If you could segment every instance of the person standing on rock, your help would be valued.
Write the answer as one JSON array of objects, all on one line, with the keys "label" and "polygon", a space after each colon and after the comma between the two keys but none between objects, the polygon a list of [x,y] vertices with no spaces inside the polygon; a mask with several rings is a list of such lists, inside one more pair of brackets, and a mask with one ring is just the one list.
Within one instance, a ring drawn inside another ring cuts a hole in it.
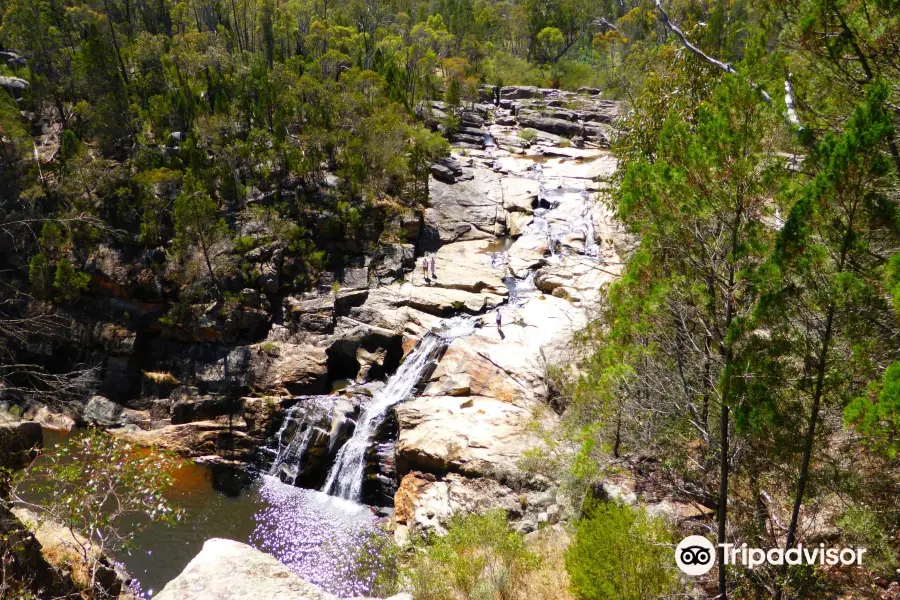
[{"label": "person standing on rock", "polygon": [[432,278],[436,278],[435,271],[435,258],[433,254],[430,259],[430,266],[431,276]]},{"label": "person standing on rock", "polygon": [[423,257],[422,268],[423,266],[423,275],[426,280],[428,280],[428,259],[427,257]]},{"label": "person standing on rock", "polygon": [[498,330],[500,330],[502,326],[502,316],[500,310],[496,310],[496,323]]}]

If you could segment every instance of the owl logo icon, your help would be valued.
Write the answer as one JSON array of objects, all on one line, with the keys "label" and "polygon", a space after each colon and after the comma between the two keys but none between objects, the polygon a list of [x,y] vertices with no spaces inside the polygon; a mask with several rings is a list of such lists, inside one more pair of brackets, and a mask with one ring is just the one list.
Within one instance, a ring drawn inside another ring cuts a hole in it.
[{"label": "owl logo icon", "polygon": [[688,575],[695,576],[703,575],[710,571],[715,562],[715,548],[713,544],[703,536],[693,535],[685,538],[678,544],[675,550],[675,555],[676,563],[682,572]]}]

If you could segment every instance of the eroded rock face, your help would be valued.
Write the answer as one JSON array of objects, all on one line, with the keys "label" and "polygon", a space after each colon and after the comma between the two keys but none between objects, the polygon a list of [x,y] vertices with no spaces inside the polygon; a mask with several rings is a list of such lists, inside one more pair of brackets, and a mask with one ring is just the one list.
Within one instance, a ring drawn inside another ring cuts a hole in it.
[{"label": "eroded rock face", "polygon": [[[573,364],[572,334],[587,323],[589,308],[601,299],[603,286],[613,280],[631,245],[601,201],[617,162],[605,147],[619,114],[619,106],[589,92],[581,94],[511,86],[485,95],[488,102],[463,111],[453,154],[432,166],[429,204],[423,215],[397,217],[369,254],[363,254],[363,240],[328,240],[335,254],[349,257],[303,294],[285,284],[298,275],[281,245],[272,242],[253,249],[243,258],[257,266],[260,275],[233,282],[241,304],[228,318],[234,332],[223,324],[218,304],[196,308],[201,325],[187,331],[163,330],[148,340],[130,329],[102,325],[81,331],[107,354],[108,374],[134,379],[141,352],[157,358],[148,370],[169,374],[180,383],[173,390],[146,386],[147,403],[124,399],[130,408],[150,411],[151,432],[126,423],[117,434],[176,449],[192,457],[219,453],[248,461],[264,440],[271,440],[289,410],[309,395],[326,394],[348,383],[356,389],[389,377],[422,337],[449,318],[464,314],[479,319],[475,333],[452,340],[410,400],[399,403],[367,453],[367,481],[381,479],[378,503],[403,479],[397,498],[398,525],[436,529],[450,513],[503,505],[528,528],[536,525],[538,512],[515,507],[522,497],[531,506],[549,508],[552,484],[521,469],[522,454],[541,443],[533,425],[556,419],[548,405],[548,369]],[[91,268],[98,282],[117,296],[131,278],[125,257],[110,248],[94,256]],[[325,466],[321,456],[332,437],[323,433],[305,447],[318,466],[311,472],[282,474],[303,485],[317,485]],[[359,402],[346,411],[328,411],[313,421],[325,433],[338,412],[351,423]],[[91,409],[99,419],[120,425],[123,413],[114,407],[96,405]],[[242,235],[269,235],[262,224],[248,218]],[[422,115],[436,117],[448,107],[433,102]],[[410,498],[414,488],[429,508],[422,512]],[[278,399],[242,398],[258,393]]]},{"label": "eroded rock face", "polygon": [[410,536],[426,533],[444,533],[446,525],[453,515],[479,513],[498,508],[505,510],[511,519],[518,522],[519,529],[526,532],[534,530],[537,526],[539,515],[555,504],[557,495],[554,490],[518,492],[494,480],[487,478],[469,478],[455,473],[439,479],[431,473],[411,472],[403,478],[395,497],[395,536],[401,544],[406,542]]},{"label": "eroded rock face", "polygon": [[254,388],[266,390],[283,390],[295,394],[313,394],[325,391],[328,383],[327,355],[325,348],[304,344],[296,344],[284,342],[265,342],[252,348],[250,361],[251,383]]},{"label": "eroded rock face", "polygon": [[[425,220],[437,233],[436,278],[420,278],[422,288],[452,287],[474,291],[496,290],[497,277],[508,287],[498,327],[496,313],[489,310],[474,334],[452,341],[419,396],[395,407],[398,422],[397,471],[403,478],[395,498],[397,537],[423,530],[440,531],[450,514],[504,507],[525,532],[540,522],[555,522],[561,512],[552,482],[522,470],[524,452],[542,444],[533,426],[551,424],[557,417],[547,406],[549,391],[548,368],[573,364],[572,336],[587,323],[589,307],[600,301],[603,287],[614,278],[631,245],[602,203],[603,179],[615,173],[616,161],[606,149],[620,107],[595,96],[511,86],[502,90],[492,124],[483,124],[495,142],[479,152],[462,145],[467,156],[457,155],[463,172],[472,174],[472,180],[454,183],[447,177],[433,183],[432,206]],[[536,130],[531,137],[518,134],[524,127]],[[492,241],[506,234],[513,240]]]},{"label": "eroded rock face", "polygon": [[[337,596],[326,592],[317,586],[303,580],[276,559],[249,546],[232,540],[215,538],[207,541],[198,555],[192,560],[178,577],[168,583],[154,598],[158,600],[245,600],[251,598],[255,600],[338,600]],[[388,600],[410,600],[409,595],[398,595]]]},{"label": "eroded rock face", "polygon": [[193,457],[222,456],[234,460],[250,460],[259,442],[247,433],[247,424],[241,416],[229,415],[214,419],[181,424],[169,425],[148,431],[142,430],[132,424],[110,430],[112,434],[142,446],[154,446],[175,451],[184,456]]},{"label": "eroded rock face", "polygon": [[505,223],[498,220],[502,196],[498,175],[485,168],[476,168],[472,170],[473,179],[450,184],[435,180],[431,181],[429,187],[430,194],[429,207],[425,212],[425,228],[428,233],[420,250],[433,251],[448,243],[477,239],[491,240],[504,234]]},{"label": "eroded rock face", "polygon": [[488,476],[504,480],[525,481],[528,477],[521,473],[517,464],[526,450],[540,445],[540,438],[528,433],[529,425],[535,417],[533,411],[491,398],[479,396],[425,396],[399,405],[396,410],[400,427],[397,453],[400,472],[419,470],[440,474],[452,471],[475,477]]}]

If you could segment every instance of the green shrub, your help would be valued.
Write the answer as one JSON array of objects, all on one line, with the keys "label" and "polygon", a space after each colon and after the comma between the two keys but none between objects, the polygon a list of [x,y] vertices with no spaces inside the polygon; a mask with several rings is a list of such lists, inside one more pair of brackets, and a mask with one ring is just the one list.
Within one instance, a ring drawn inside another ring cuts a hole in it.
[{"label": "green shrub", "polygon": [[641,509],[637,510],[613,503],[602,503],[591,507],[586,517],[579,522],[574,539],[566,554],[566,566],[575,596],[581,600],[644,600],[663,596],[674,591],[678,580],[675,569],[672,535],[661,519],[649,516]]},{"label": "green shrub", "polygon": [[90,276],[86,273],[77,270],[68,259],[64,258],[57,263],[55,273],[53,286],[57,293],[55,299],[60,302],[69,302],[77,300],[81,293],[87,289],[90,281]]},{"label": "green shrub", "polygon": [[518,137],[524,141],[530,144],[534,142],[537,138],[537,132],[533,129],[526,128],[518,130]]},{"label": "green shrub", "polygon": [[234,239],[234,250],[239,255],[243,255],[255,248],[257,244],[257,240],[252,236],[247,235],[243,236],[236,236]]},{"label": "green shrub", "polygon": [[366,581],[370,596],[385,597],[396,594],[399,590],[400,567],[398,547],[392,538],[380,532],[376,532],[366,537],[358,546],[352,556],[350,562],[353,574],[359,581]]},{"label": "green shrub", "polygon": [[864,507],[855,507],[847,508],[837,522],[841,530],[843,545],[861,547],[868,549],[864,561],[866,568],[889,577],[891,573],[898,565],[898,561],[887,532],[889,528],[882,523],[875,512]]},{"label": "green shrub", "polygon": [[485,60],[484,68],[486,81],[499,81],[506,85],[532,85],[543,87],[548,83],[547,75],[539,68],[526,60],[516,57],[508,52],[496,52],[492,57]]},{"label": "green shrub", "polygon": [[445,536],[420,541],[421,546],[405,572],[407,585],[415,600],[446,600],[450,598],[461,598],[483,600],[508,600],[519,597],[528,575],[539,566],[539,558],[526,548],[523,535],[509,529],[504,511],[496,510],[480,515],[471,515],[452,518]]}]

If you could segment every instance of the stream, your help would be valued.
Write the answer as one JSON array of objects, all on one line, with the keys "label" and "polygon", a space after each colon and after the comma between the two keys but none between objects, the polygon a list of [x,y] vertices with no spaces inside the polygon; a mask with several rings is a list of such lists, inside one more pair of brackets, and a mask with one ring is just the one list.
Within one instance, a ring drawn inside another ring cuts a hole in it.
[{"label": "stream", "polygon": [[[363,504],[363,487],[378,433],[396,405],[415,396],[416,387],[430,375],[453,340],[473,334],[481,321],[493,322],[493,314],[446,319],[422,337],[393,375],[355,410],[334,418],[333,404],[348,401],[334,395],[317,397],[319,404],[299,398],[286,410],[281,427],[267,443],[264,473],[252,473],[221,466],[189,463],[177,471],[167,496],[173,506],[185,512],[183,521],[171,526],[152,523],[133,537],[131,553],[115,557],[138,582],[136,591],[141,598],[150,598],[183,570],[210,537],[228,538],[247,543],[279,559],[300,576],[343,598],[368,594],[379,565],[359,562],[373,536],[382,536],[375,510]],[[591,212],[591,194],[579,179],[572,185],[546,181],[542,157],[527,157],[535,160],[526,176],[541,183],[536,207],[521,233],[547,239],[547,263],[561,264],[569,254],[578,253],[589,262],[596,262],[600,253]],[[526,274],[507,272],[503,279],[509,291],[503,310],[520,308],[540,294],[534,283],[535,267]],[[513,238],[499,238],[485,248],[494,269],[506,269]],[[307,463],[309,451],[316,443],[327,460],[320,475],[310,475]],[[65,439],[65,434],[45,429],[46,454]],[[584,244],[575,251],[565,238],[576,231]],[[556,210],[566,202],[576,210]],[[24,494],[27,501],[39,502],[40,498]]]}]

